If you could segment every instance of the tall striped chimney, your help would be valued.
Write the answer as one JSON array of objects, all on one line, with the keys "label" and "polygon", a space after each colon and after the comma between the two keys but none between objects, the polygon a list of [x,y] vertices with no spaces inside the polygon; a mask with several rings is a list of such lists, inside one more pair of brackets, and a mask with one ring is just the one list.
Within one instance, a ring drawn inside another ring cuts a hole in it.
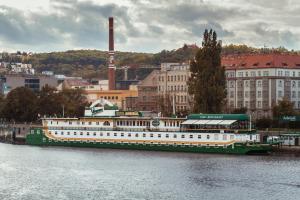
[{"label": "tall striped chimney", "polygon": [[108,73],[109,85],[109,90],[115,90],[115,71],[116,69],[114,61],[114,32],[113,21],[113,17],[109,17],[109,53],[108,51],[109,57]]}]

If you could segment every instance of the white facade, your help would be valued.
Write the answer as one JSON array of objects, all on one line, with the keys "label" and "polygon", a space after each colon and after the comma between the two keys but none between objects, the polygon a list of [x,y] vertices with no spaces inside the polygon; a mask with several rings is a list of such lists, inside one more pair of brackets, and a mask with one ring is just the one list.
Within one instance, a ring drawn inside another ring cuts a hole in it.
[{"label": "white facade", "polygon": [[231,108],[235,108],[246,107],[250,110],[257,111],[261,110],[265,112],[269,113],[273,106],[277,104],[281,100],[285,97],[289,99],[294,103],[295,109],[300,109],[300,69],[274,68],[265,68],[261,69],[230,69],[226,70],[228,106]]},{"label": "white facade", "polygon": [[190,76],[190,68],[189,64],[185,63],[162,63],[161,66],[161,70],[159,71],[158,78],[158,95],[166,98],[170,98],[170,101],[175,104],[176,111],[177,111],[191,110],[190,97],[188,93],[188,87],[187,82]]}]

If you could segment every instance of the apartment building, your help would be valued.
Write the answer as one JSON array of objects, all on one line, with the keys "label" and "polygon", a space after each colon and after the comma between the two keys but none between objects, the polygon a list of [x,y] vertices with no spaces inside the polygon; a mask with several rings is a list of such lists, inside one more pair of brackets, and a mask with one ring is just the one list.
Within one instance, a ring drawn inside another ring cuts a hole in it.
[{"label": "apartment building", "polygon": [[227,90],[227,97],[228,107],[231,109],[246,107],[253,116],[258,118],[271,116],[273,106],[277,104],[279,100],[285,97],[294,103],[295,110],[300,110],[300,55],[272,53],[271,54],[233,55],[222,57],[222,65],[226,68]]},{"label": "apartment building", "polygon": [[168,99],[168,102],[171,102],[172,106],[175,105],[175,110],[176,112],[185,111],[191,110],[191,100],[189,95],[188,94],[188,89],[187,82],[190,76],[190,65],[187,63],[162,63],[161,65],[161,69],[158,74],[158,80],[157,84],[158,88],[158,94],[159,96],[165,98],[163,99]]},{"label": "apartment building", "polygon": [[158,100],[158,89],[157,91],[158,85],[158,79],[160,72],[159,70],[153,70],[145,79],[140,81],[137,85],[138,93],[138,98],[136,104],[137,110],[142,111],[148,111],[157,112],[159,111]]}]

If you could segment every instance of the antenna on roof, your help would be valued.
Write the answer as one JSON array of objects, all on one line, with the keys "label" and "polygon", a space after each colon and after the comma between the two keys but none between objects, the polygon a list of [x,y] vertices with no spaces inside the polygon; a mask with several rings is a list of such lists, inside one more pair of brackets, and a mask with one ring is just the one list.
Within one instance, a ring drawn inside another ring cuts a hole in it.
[{"label": "antenna on roof", "polygon": [[267,53],[267,47],[265,43],[264,42],[263,49],[263,53]]}]

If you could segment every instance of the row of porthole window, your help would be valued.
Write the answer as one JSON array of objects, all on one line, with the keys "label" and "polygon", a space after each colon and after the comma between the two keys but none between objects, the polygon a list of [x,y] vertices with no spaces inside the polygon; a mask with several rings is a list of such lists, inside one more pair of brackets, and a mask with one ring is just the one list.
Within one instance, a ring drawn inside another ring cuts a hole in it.
[{"label": "row of porthole window", "polygon": [[[76,124],[78,125],[82,124],[80,125],[84,125],[87,123],[83,121],[79,122],[81,121],[77,121]],[[110,126],[110,122],[108,121],[106,121],[102,124],[105,126]],[[58,121],[51,121],[50,122],[51,125],[55,123],[56,122],[57,125],[58,123]],[[87,122],[88,125],[93,125],[93,123],[91,122]],[[69,121],[68,124],[71,125],[74,123],[71,121]],[[100,122],[95,122],[95,125],[100,125]]]},{"label": "row of porthole window", "polygon": [[[140,134],[136,133],[135,134],[129,133],[128,132],[127,137],[131,137],[131,136],[135,137],[139,137]],[[150,137],[153,138],[154,136],[154,134],[153,133],[149,133]],[[165,134],[165,138],[170,138],[170,136],[169,134]],[[162,138],[162,136],[161,134],[157,134],[158,139],[159,138]],[[126,135],[124,133],[120,133],[120,136],[123,137]],[[189,135],[189,138],[192,139],[194,138],[194,135]],[[118,135],[118,133],[113,133],[113,136],[117,137]],[[182,134],[181,133],[181,138],[185,138],[186,135]],[[112,135],[108,132],[107,131],[106,136],[110,136]],[[147,136],[145,132],[144,134],[143,132],[142,137],[146,137]],[[173,138],[177,138],[177,134],[173,134]],[[210,139],[210,135],[206,135],[206,139]],[[101,132],[99,135],[102,136],[103,136],[106,135]],[[88,136],[92,135],[88,132],[85,134]],[[56,131],[53,133],[56,135],[58,135],[58,132]],[[200,139],[201,139],[201,135],[198,135],[197,138]],[[79,135],[84,135],[84,133],[82,132],[80,132]],[[94,136],[98,135],[95,132],[94,131],[93,136]],[[64,135],[64,132],[61,132],[60,135]],[[73,135],[77,135],[77,132],[74,132]],[[69,134],[70,136],[70,132],[66,132],[68,136]],[[49,132],[50,134],[52,133],[50,132]]]}]

